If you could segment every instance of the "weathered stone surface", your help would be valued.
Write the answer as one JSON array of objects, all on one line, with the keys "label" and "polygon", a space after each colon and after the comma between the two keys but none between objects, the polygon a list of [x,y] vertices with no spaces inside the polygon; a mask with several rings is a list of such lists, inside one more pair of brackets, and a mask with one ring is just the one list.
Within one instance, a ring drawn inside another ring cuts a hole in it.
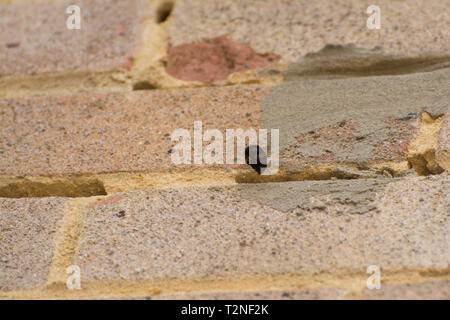
[{"label": "weathered stone surface", "polygon": [[[128,1],[112,1],[108,0],[92,1],[77,0],[73,1],[10,1],[0,3],[0,12],[2,12],[2,26],[0,30],[0,75],[21,74],[31,75],[44,72],[79,71],[102,71],[117,68],[130,68],[133,57],[133,49],[139,40],[138,33],[145,9],[148,5],[136,0]],[[65,10],[70,5],[79,5],[81,12],[81,30],[71,30],[66,27],[66,21],[69,16]]]},{"label": "weathered stone surface", "polygon": [[309,53],[290,65],[286,73],[286,80],[290,81],[300,78],[334,79],[338,78],[355,77],[366,77],[384,75],[396,75],[426,72],[446,68],[450,66],[450,55],[447,53],[420,53],[412,55],[407,55],[403,53],[395,54],[386,53],[382,48],[378,47],[369,50],[352,44],[328,44],[319,51]]},{"label": "weathered stone surface", "polygon": [[[445,169],[445,150],[443,154],[442,149],[444,143],[440,133],[446,129],[442,127],[447,125],[444,120],[447,114],[439,113],[431,114],[422,110],[419,114],[419,129],[414,139],[410,144],[407,157],[410,165],[415,171],[421,175],[434,174],[442,173]],[[447,105],[445,109],[450,110]]]},{"label": "weathered stone surface", "polygon": [[366,22],[368,17],[367,8],[375,3],[367,0],[359,0],[339,2],[331,2],[326,0],[314,1],[303,0],[299,1],[223,1],[181,0],[176,3],[168,25],[170,41],[174,46],[199,40],[212,38],[229,33],[233,39],[242,43],[248,43],[257,53],[272,52],[279,55],[284,62],[293,62],[308,53],[318,51],[327,44],[342,44],[353,43],[360,47],[370,49],[376,46],[380,46],[390,53],[412,54],[420,52],[450,52],[450,44],[443,31],[449,28],[448,18],[444,13],[450,4],[448,0],[437,0],[427,1],[426,5],[412,4],[407,1],[394,1],[383,0],[376,3],[381,9],[381,28],[377,30],[367,29]]},{"label": "weathered stone surface", "polygon": [[10,199],[0,198],[0,291],[16,290],[23,289],[32,289],[44,284],[46,280],[52,258],[53,248],[53,239],[57,229],[57,225],[63,214],[65,198],[44,198]]},{"label": "weathered stone surface", "polygon": [[450,68],[430,72],[391,76],[365,77],[347,77],[336,79],[311,79],[293,76],[293,78],[274,88],[260,103],[262,113],[261,117],[264,127],[280,129],[280,139],[281,161],[308,164],[335,162],[346,162],[361,163],[406,160],[409,144],[417,132],[418,123],[417,118],[418,112],[422,109],[432,115],[441,115],[448,112],[449,93],[444,84],[450,80]]},{"label": "weathered stone surface", "polygon": [[290,182],[279,184],[266,184],[240,185],[236,187],[242,197],[250,201],[256,201],[264,206],[268,206],[283,212],[288,212],[298,208],[306,211],[317,210],[328,211],[329,205],[342,205],[343,211],[350,214],[364,214],[377,209],[377,205],[375,201],[377,194],[382,193],[386,186],[393,182],[389,179],[365,179],[356,181],[340,180],[314,181],[307,181],[300,183],[294,182]]},{"label": "weathered stone surface", "polygon": [[448,172],[450,171],[450,110],[444,117],[439,134],[437,151],[436,152],[436,161],[440,167],[444,169]]},{"label": "weathered stone surface", "polygon": [[433,280],[435,281],[430,281],[415,283],[393,284],[384,285],[378,290],[372,290],[364,289],[361,299],[378,299],[399,300],[397,299],[406,300],[450,300],[450,280]]},{"label": "weathered stone surface", "polygon": [[[241,195],[238,187],[173,189],[123,193],[121,200],[114,203],[90,207],[87,214],[75,262],[82,268],[85,281],[120,280],[138,281],[145,280],[196,279],[206,277],[233,277],[245,275],[270,275],[339,270],[365,272],[367,266],[375,264],[386,270],[393,269],[446,268],[449,262],[447,238],[449,201],[444,191],[449,188],[449,178],[444,175],[430,178],[412,178],[372,184],[372,192],[362,196],[367,190],[348,187],[355,180],[345,184],[329,182],[298,182],[279,184],[248,185],[247,188],[261,195],[253,199],[249,193]],[[298,196],[298,205],[283,206],[283,211],[275,210],[284,202]]]}]

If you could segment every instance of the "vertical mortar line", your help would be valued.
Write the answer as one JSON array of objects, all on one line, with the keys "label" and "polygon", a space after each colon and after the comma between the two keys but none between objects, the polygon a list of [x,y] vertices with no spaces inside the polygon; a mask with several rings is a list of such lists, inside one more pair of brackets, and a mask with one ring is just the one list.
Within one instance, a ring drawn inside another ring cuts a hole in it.
[{"label": "vertical mortar line", "polygon": [[136,59],[131,70],[134,74],[135,81],[145,80],[147,79],[141,79],[143,73],[150,68],[154,68],[158,61],[158,59],[164,56],[164,50],[167,45],[167,39],[164,24],[160,25],[156,23],[156,12],[162,1],[157,1],[145,8],[148,13],[146,16],[146,20],[143,24],[143,26],[138,35],[138,39],[139,43],[137,47]]},{"label": "vertical mortar line", "polygon": [[192,86],[196,84],[173,78],[166,73],[164,62],[166,58],[169,39],[168,30],[168,20],[161,23],[157,23],[157,12],[160,7],[166,3],[173,3],[174,8],[177,1],[159,0],[148,5],[146,9],[146,19],[138,35],[138,43],[135,49],[136,50],[135,59],[131,71],[133,85],[140,82],[146,83],[155,88],[164,88]]},{"label": "vertical mortar line", "polygon": [[98,199],[98,197],[93,197],[91,198],[77,198],[69,200],[65,203],[64,213],[55,236],[53,248],[53,256],[45,286],[48,288],[57,287],[64,287],[67,280],[66,270],[73,262],[76,252],[80,236],[82,231],[84,219],[86,214],[87,206]]},{"label": "vertical mortar line", "polygon": [[433,117],[426,111],[422,111],[419,115],[417,133],[409,145],[407,153],[407,159],[411,166],[417,173],[419,175],[425,175],[442,173],[445,169],[440,167],[436,159],[436,153],[439,147],[439,134],[444,122],[444,115]]}]

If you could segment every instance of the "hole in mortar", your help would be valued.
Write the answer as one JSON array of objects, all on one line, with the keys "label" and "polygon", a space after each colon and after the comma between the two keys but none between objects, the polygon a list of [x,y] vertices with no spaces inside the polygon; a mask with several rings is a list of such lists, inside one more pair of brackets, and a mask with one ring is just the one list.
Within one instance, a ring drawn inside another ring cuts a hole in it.
[{"label": "hole in mortar", "polygon": [[145,81],[140,81],[133,84],[133,90],[152,90],[158,88],[149,82]]},{"label": "hole in mortar", "polygon": [[160,5],[156,12],[156,22],[159,24],[165,22],[170,15],[173,9],[174,3],[172,2],[164,2],[164,3]]},{"label": "hole in mortar", "polygon": [[249,145],[245,150],[245,157],[246,163],[252,167],[258,174],[261,174],[267,167],[267,156],[264,150],[258,145]]}]

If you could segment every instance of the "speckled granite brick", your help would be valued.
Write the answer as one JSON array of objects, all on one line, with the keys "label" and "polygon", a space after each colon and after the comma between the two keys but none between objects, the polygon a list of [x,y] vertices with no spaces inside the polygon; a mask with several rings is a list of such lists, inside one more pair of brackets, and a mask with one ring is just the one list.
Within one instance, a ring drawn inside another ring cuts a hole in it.
[{"label": "speckled granite brick", "polygon": [[16,290],[23,289],[34,289],[45,283],[52,258],[53,246],[53,239],[57,229],[58,221],[62,218],[64,208],[65,198],[40,198],[12,199],[0,198],[0,291]]},{"label": "speckled granite brick", "polygon": [[[99,71],[120,68],[129,68],[134,54],[133,49],[139,40],[138,34],[147,4],[137,0],[125,1],[98,0],[94,1],[75,0],[51,1],[23,1],[1,2],[0,7],[2,18],[0,33],[0,75],[21,74],[30,74],[60,71]],[[69,30],[66,26],[66,21],[69,16],[65,10],[70,5],[79,5],[81,12],[81,30]]]},{"label": "speckled granite brick", "polygon": [[44,175],[154,170],[174,168],[169,151],[176,144],[171,142],[171,135],[175,129],[182,128],[193,131],[194,121],[202,120],[204,130],[212,128],[224,131],[228,128],[257,128],[261,126],[257,100],[266,94],[272,87],[261,85],[230,87],[145,91],[111,94],[84,94],[68,96],[7,99],[0,99],[0,173],[14,175]]},{"label": "speckled granite brick", "polygon": [[[446,33],[450,28],[447,9],[450,5],[448,0],[434,0],[423,2],[397,1],[382,0],[375,3],[369,0],[337,1],[320,0],[316,1],[300,0],[294,1],[278,0],[256,1],[252,0],[238,1],[225,1],[181,0],[176,3],[168,25],[171,45],[178,45],[204,39],[214,38],[224,34],[229,34],[237,41],[248,44],[259,53],[270,52],[280,55],[283,62],[293,62],[308,53],[318,51],[327,44],[343,44],[352,43],[368,49],[378,46],[383,47],[385,51],[391,53],[412,54],[426,52],[450,52],[450,42]],[[369,16],[366,12],[368,7],[374,4],[379,5],[381,12],[381,30],[371,30],[367,28],[366,21]]]},{"label": "speckled granite brick", "polygon": [[[370,184],[351,189],[352,181],[312,181],[247,185],[243,187],[170,189],[123,193],[120,202],[90,207],[87,213],[79,249],[75,261],[82,269],[86,281],[122,280],[134,281],[147,280],[195,279],[206,277],[225,277],[290,274],[345,270],[364,272],[369,265],[375,264],[385,269],[447,268],[449,260],[446,236],[448,230],[447,213],[450,205],[445,191],[449,186],[449,178],[445,176],[388,180],[374,180]],[[293,205],[286,207],[283,202],[289,202]],[[254,197],[259,191],[260,197]]]}]

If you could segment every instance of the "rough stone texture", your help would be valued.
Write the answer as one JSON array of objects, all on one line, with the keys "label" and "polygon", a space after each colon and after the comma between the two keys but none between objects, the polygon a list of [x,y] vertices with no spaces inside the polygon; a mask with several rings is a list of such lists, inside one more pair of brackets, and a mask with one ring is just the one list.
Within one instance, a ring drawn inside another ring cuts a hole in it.
[{"label": "rough stone texture", "polygon": [[266,1],[224,1],[182,0],[176,2],[169,25],[169,33],[171,45],[178,45],[204,39],[214,38],[224,34],[231,34],[236,41],[247,43],[257,52],[274,52],[282,57],[282,61],[293,62],[309,52],[318,51],[327,44],[343,44],[352,43],[368,49],[379,46],[391,53],[411,54],[421,52],[450,52],[450,43],[445,31],[450,29],[450,19],[448,19],[447,9],[450,5],[449,0],[433,0],[424,2],[396,1],[382,0],[377,2],[381,10],[381,30],[371,30],[367,28],[366,21],[369,16],[365,10],[375,2],[368,0],[338,1],[331,2],[326,0],[312,1],[307,0],[289,1],[270,0]]},{"label": "rough stone texture", "polygon": [[16,290],[23,289],[33,289],[45,283],[52,257],[53,243],[53,238],[57,229],[57,224],[63,214],[65,198],[44,198],[10,199],[0,198],[0,291]]},{"label": "rough stone texture", "polygon": [[[316,272],[326,270],[351,270],[364,273],[368,265],[376,264],[385,269],[447,268],[449,261],[447,236],[448,230],[447,214],[450,208],[450,204],[444,190],[448,190],[450,180],[446,175],[428,178],[412,178],[394,181],[370,195],[352,198],[346,188],[330,193],[330,182],[325,182],[310,193],[310,200],[300,200],[297,206],[285,212],[272,209],[293,195],[300,196],[303,191],[321,182],[295,182],[284,184],[286,191],[280,190],[280,184],[264,184],[262,195],[280,194],[267,203],[258,199],[246,200],[238,193],[238,187],[173,189],[123,193],[119,202],[89,208],[86,218],[78,252],[75,261],[83,270],[86,281],[115,280],[144,280],[196,279],[206,277],[234,277],[242,275],[269,275]],[[360,207],[366,208],[368,202],[375,207],[371,210],[354,210]],[[261,190],[260,184],[246,186],[250,189]],[[319,203],[328,201],[325,208]],[[310,209],[304,204],[309,201]],[[341,181],[335,184],[337,190]]]},{"label": "rough stone texture", "polygon": [[429,281],[418,283],[392,284],[384,285],[383,284],[379,290],[372,290],[364,289],[361,299],[371,299],[406,300],[450,300],[450,280],[435,280],[433,281]]},{"label": "rough stone texture", "polygon": [[438,148],[436,152],[436,159],[439,166],[448,171],[450,171],[450,105],[449,107],[449,112],[444,117],[443,123],[442,123],[439,135],[438,144]]},{"label": "rough stone texture", "polygon": [[[334,79],[307,79],[300,77],[295,77],[274,88],[260,103],[262,112],[261,118],[265,128],[280,128],[280,142],[281,158],[296,162],[307,163],[338,161],[353,162],[384,161],[405,159],[410,142],[417,130],[417,113],[422,109],[433,115],[441,115],[448,111],[449,92],[445,88],[450,79],[450,68],[430,72],[391,76],[365,77],[354,77]],[[336,51],[348,51],[342,47]],[[294,64],[291,69],[296,70]]]},{"label": "rough stone texture", "polygon": [[178,294],[154,296],[149,298],[156,300],[327,300],[344,299],[345,290],[338,288],[315,288],[313,289],[283,290],[273,290],[250,292],[229,292],[207,293],[194,293]]},{"label": "rough stone texture", "polygon": [[90,94],[56,97],[38,97],[18,99],[0,99],[0,173],[15,175],[37,175],[68,174],[94,172],[138,171],[174,167],[169,151],[176,143],[171,143],[171,135],[176,128],[190,129],[192,138],[194,121],[202,120],[204,130],[211,128],[223,131],[227,128],[243,128],[260,127],[257,100],[267,94],[271,87],[267,86],[252,85],[232,87],[147,91],[103,95]]},{"label": "rough stone texture", "polygon": [[340,180],[316,181],[306,181],[302,183],[294,182],[288,182],[276,185],[264,183],[265,184],[241,185],[236,187],[242,197],[251,201],[256,201],[264,206],[268,206],[283,212],[288,212],[298,208],[302,210],[310,211],[314,209],[323,210],[327,211],[330,205],[341,205],[345,212],[352,214],[364,214],[377,209],[377,205],[374,201],[378,192],[382,192],[384,188],[394,180],[389,179],[367,179],[358,181]]},{"label": "rough stone texture", "polygon": [[[92,1],[75,0],[51,1],[24,1],[0,2],[0,10],[2,17],[0,32],[0,75],[19,74],[30,74],[59,71],[99,71],[122,67],[130,68],[133,56],[133,48],[138,40],[138,32],[146,4],[137,0],[127,1],[123,0],[117,1],[106,0]],[[66,26],[66,21],[69,16],[65,10],[70,5],[78,5],[81,10],[81,30],[69,30]]]},{"label": "rough stone texture", "polygon": [[413,169],[420,175],[435,174],[443,173],[445,166],[445,164],[441,167],[436,157],[438,152],[440,149],[439,145],[440,143],[440,132],[442,127],[445,114],[436,114],[433,116],[426,112],[420,112],[418,118],[419,123],[420,123],[418,132],[416,136],[409,146],[408,155],[408,162]]}]

